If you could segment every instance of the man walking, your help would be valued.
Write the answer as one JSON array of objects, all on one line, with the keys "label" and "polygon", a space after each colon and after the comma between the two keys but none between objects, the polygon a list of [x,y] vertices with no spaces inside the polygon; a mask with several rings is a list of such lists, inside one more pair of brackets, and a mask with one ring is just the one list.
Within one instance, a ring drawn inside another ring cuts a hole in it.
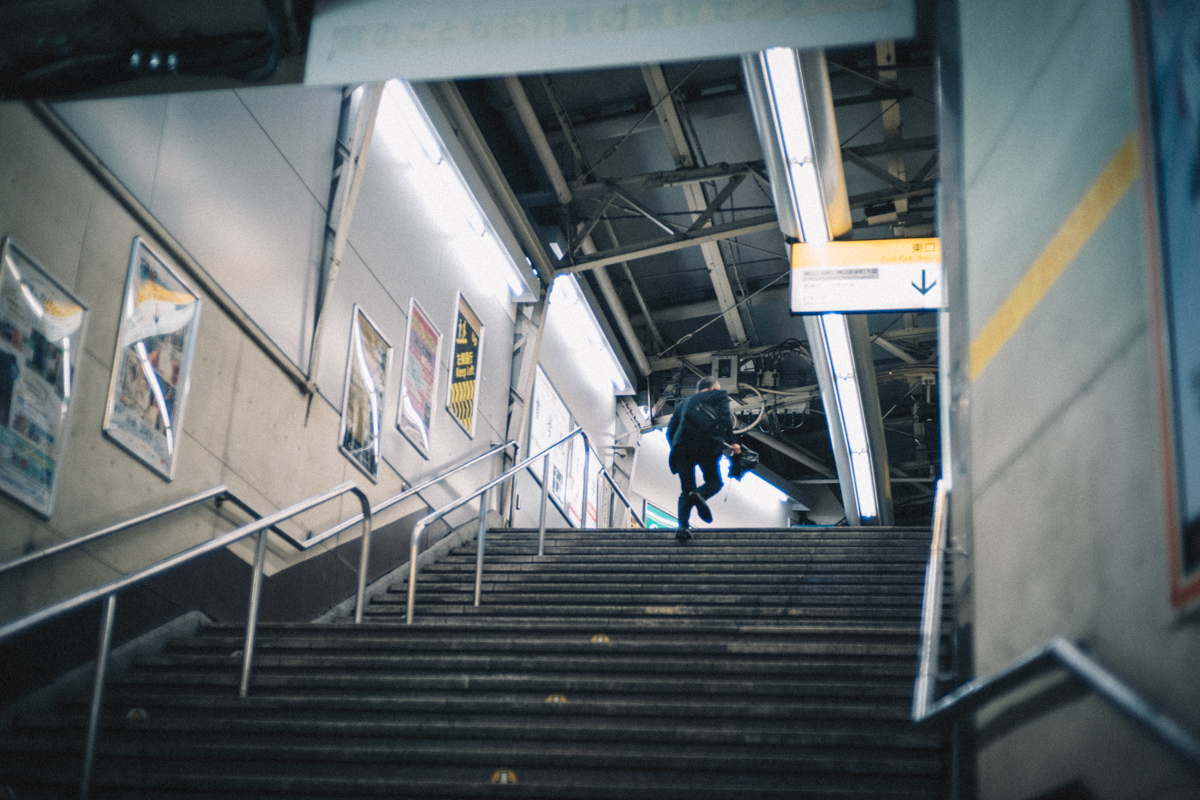
[{"label": "man walking", "polygon": [[[723,485],[718,467],[718,459],[727,445],[735,455],[741,451],[740,445],[733,441],[733,421],[729,408],[729,397],[714,377],[705,377],[699,380],[696,393],[677,405],[668,424],[667,435],[671,447],[669,461],[671,471],[679,475],[681,486],[678,508],[679,527],[676,536],[681,543],[690,539],[690,516],[693,506],[703,522],[712,522],[712,514],[705,501],[719,492]],[[695,472],[697,465],[701,470],[705,482],[697,488]]]}]

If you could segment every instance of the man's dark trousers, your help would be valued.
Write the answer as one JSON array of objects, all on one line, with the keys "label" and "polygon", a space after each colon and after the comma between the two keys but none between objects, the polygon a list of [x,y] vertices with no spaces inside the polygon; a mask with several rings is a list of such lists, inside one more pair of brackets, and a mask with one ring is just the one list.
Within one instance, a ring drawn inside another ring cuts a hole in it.
[{"label": "man's dark trousers", "polygon": [[[689,527],[691,510],[694,504],[689,496],[694,489],[706,500],[719,492],[723,485],[718,466],[720,451],[698,455],[690,453],[685,454],[681,468],[678,473],[681,486],[681,494],[678,501],[678,519],[681,527]],[[705,482],[697,488],[695,474],[695,469],[699,465]]]}]

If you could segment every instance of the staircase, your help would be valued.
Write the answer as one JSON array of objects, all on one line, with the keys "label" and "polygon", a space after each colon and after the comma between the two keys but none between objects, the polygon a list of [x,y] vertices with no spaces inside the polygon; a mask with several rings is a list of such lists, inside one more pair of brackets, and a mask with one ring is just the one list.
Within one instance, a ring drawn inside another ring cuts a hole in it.
[{"label": "staircase", "polygon": [[[835,528],[766,531],[702,530],[684,546],[663,530],[549,531],[539,560],[536,530],[490,531],[481,608],[473,607],[475,553],[473,541],[421,572],[414,626],[404,625],[406,586],[401,584],[369,604],[365,624],[260,625],[250,697],[237,697],[243,630],[216,624],[109,679],[92,795],[96,798],[265,797],[296,798],[818,798],[936,798],[945,796],[946,750],[941,732],[916,728],[907,721],[917,654],[921,588],[930,532],[921,529]],[[0,745],[0,783],[9,782],[19,798],[75,796],[88,696],[64,696],[48,715],[25,715]]]}]

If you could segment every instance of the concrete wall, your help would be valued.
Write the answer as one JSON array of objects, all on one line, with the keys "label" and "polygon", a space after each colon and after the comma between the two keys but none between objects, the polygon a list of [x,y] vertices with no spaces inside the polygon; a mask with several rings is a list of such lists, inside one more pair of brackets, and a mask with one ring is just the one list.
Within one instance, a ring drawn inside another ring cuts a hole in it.
[{"label": "concrete wall", "polygon": [[[970,439],[955,473],[960,538],[970,555],[959,561],[960,603],[974,632],[974,673],[986,676],[1056,634],[1080,642],[1156,704],[1192,730],[1200,732],[1200,624],[1171,607],[1158,396],[1148,279],[1147,182],[1135,148],[1132,183],[1120,180],[1120,149],[1140,134],[1131,5],[1123,0],[1073,0],[1063,3],[958,1],[961,48],[965,310],[969,340],[956,343],[962,355],[970,350],[972,378],[965,387]],[[1076,702],[1014,733],[1001,733],[981,714],[980,797],[1030,799],[1077,780],[1099,798],[1197,797],[1195,782],[1093,699]],[[1099,227],[1074,250],[1053,239],[1091,187],[1105,182],[1116,198],[1112,209],[1091,214]],[[992,316],[1014,295],[1033,309],[1011,333],[998,334]],[[1044,270],[1048,260],[1062,259],[1065,269],[1044,292],[1021,281],[1031,271]],[[1001,345],[992,358],[982,348],[990,342]]]}]

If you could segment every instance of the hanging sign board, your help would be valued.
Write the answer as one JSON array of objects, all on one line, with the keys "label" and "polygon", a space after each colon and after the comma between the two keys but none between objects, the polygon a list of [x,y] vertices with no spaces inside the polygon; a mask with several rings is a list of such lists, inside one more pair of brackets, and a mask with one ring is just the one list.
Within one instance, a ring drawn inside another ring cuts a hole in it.
[{"label": "hanging sign board", "polygon": [[909,310],[935,310],[943,307],[943,287],[940,240],[936,238],[906,238],[886,240],[838,241],[823,243],[797,243],[792,247],[791,308],[793,313],[848,313]]}]

